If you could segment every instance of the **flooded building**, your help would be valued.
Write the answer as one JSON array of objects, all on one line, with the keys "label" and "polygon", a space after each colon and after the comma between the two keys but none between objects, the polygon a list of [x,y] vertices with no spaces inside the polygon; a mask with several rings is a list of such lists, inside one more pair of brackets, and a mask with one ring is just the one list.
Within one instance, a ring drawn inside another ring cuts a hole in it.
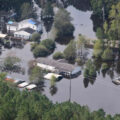
[{"label": "flooded building", "polygon": [[74,77],[80,74],[81,72],[81,71],[80,67],[77,67],[71,64],[58,61],[52,59],[44,58],[40,58],[36,60],[37,67],[38,66],[42,68],[42,69],[46,69],[46,70],[58,73],[64,76],[65,77]]}]

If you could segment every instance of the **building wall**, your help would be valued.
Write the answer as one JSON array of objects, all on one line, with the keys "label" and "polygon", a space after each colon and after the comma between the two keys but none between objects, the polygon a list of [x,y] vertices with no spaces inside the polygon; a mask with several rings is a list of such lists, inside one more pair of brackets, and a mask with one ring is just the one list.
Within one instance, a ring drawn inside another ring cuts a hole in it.
[{"label": "building wall", "polygon": [[22,38],[27,39],[29,39],[31,36],[32,35],[24,31],[19,31],[14,33],[14,37]]},{"label": "building wall", "polygon": [[17,31],[17,26],[7,25],[7,32],[11,31],[10,32],[12,31],[13,32]]}]

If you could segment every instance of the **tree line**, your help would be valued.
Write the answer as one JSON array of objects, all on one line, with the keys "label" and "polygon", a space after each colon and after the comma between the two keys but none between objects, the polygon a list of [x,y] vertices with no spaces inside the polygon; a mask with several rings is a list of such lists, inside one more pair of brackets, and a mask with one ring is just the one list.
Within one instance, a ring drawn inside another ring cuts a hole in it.
[{"label": "tree line", "polygon": [[20,91],[17,89],[12,87],[8,84],[5,83],[7,82],[4,82],[5,75],[4,74],[0,74],[0,115],[0,120],[118,120],[120,119],[120,115],[116,115],[112,117],[111,115],[106,115],[104,111],[101,109],[100,109],[97,111],[90,112],[89,108],[86,106],[80,106],[80,105],[76,103],[66,102],[53,104],[47,97],[38,92],[34,91],[29,91],[31,92],[24,90],[25,91]]}]

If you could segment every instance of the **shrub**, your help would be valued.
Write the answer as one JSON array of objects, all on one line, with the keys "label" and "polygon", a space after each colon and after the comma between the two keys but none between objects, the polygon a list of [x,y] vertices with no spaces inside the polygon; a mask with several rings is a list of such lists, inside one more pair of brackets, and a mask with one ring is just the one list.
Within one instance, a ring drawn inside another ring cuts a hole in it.
[{"label": "shrub", "polygon": [[38,45],[33,51],[34,56],[37,57],[44,57],[48,55],[48,51],[46,47],[42,45]]},{"label": "shrub", "polygon": [[109,61],[113,60],[113,52],[110,48],[106,48],[108,49],[105,49],[103,53],[102,58],[104,61]]},{"label": "shrub", "polygon": [[53,59],[59,60],[57,59],[63,59],[64,57],[63,53],[59,52],[56,52],[55,54],[54,52]]},{"label": "shrub", "polygon": [[102,70],[107,70],[109,67],[107,63],[103,63],[102,66]]},{"label": "shrub", "polygon": [[71,41],[68,45],[64,51],[64,53],[65,59],[69,61],[69,62],[73,62],[75,60],[76,56],[76,45],[74,41]]},{"label": "shrub", "polygon": [[40,41],[40,34],[38,33],[34,33],[31,38],[31,42],[32,41],[39,43]]},{"label": "shrub", "polygon": [[41,45],[45,46],[49,51],[50,53],[54,51],[55,47],[55,42],[53,40],[49,39],[44,39],[46,40],[41,41]]}]

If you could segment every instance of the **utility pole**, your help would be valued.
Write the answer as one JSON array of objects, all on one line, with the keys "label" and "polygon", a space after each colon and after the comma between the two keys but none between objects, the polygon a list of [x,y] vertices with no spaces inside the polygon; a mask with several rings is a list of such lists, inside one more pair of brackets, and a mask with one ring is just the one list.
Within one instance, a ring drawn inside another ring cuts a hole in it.
[{"label": "utility pole", "polygon": [[71,72],[69,73],[70,77],[70,81],[69,94],[69,102],[71,102]]}]

